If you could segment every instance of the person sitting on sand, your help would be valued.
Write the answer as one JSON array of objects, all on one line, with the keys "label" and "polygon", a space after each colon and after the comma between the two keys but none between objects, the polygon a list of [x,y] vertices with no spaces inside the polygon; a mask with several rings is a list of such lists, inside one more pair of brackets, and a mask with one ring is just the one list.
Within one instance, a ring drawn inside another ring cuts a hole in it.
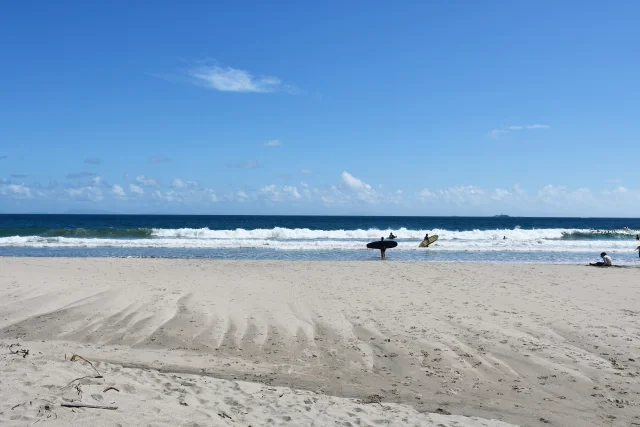
[{"label": "person sitting on sand", "polygon": [[[380,249],[381,253],[381,259],[385,259],[386,255],[385,256],[386,248],[383,244]],[[381,242],[384,242],[384,237],[381,237]]]},{"label": "person sitting on sand", "polygon": [[388,239],[394,239],[398,236],[396,236],[391,232],[389,236],[388,235]]},{"label": "person sitting on sand", "polygon": [[603,260],[602,262],[592,263],[588,264],[591,266],[601,266],[599,267],[608,266],[612,266],[612,259],[605,253],[607,252],[602,252],[600,255]]}]

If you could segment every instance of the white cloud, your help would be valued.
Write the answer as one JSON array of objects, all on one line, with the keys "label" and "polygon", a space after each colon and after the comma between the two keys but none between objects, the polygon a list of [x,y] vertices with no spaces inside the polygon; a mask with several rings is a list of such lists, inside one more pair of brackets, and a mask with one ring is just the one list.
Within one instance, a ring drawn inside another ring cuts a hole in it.
[{"label": "white cloud", "polygon": [[349,197],[344,195],[340,190],[345,188],[351,192],[357,200],[363,201],[367,203],[373,203],[382,199],[382,193],[379,193],[368,184],[346,171],[341,174],[341,182],[342,180],[341,188],[334,188],[334,195],[343,198],[342,202],[348,201]]},{"label": "white cloud", "polygon": [[126,195],[123,189],[120,185],[115,184],[112,188],[112,193],[116,196],[121,198],[125,198],[126,196]]},{"label": "white cloud", "polygon": [[133,184],[129,184],[129,190],[133,193],[139,195],[143,195],[144,193],[144,189],[141,187],[137,185]]},{"label": "white cloud", "polygon": [[313,173],[312,170],[308,169],[304,169],[300,171],[302,172],[300,173],[307,175],[309,175]]},{"label": "white cloud", "polygon": [[592,199],[592,195],[590,190],[587,188],[578,188],[578,189],[572,192],[571,195],[575,200],[580,201],[586,201]]},{"label": "white cloud", "polygon": [[176,201],[180,201],[179,202],[183,200],[182,195],[178,193],[174,190],[170,190],[165,193],[165,199],[170,202]]},{"label": "white cloud", "polygon": [[498,189],[495,189],[491,196],[492,200],[499,201],[504,199],[507,197],[511,196],[511,193],[508,191],[500,188],[496,188]]},{"label": "white cloud", "polygon": [[284,186],[280,188],[273,184],[264,187],[260,189],[259,193],[264,197],[269,200],[275,202],[289,201],[298,200],[302,198],[296,186]]},{"label": "white cloud", "polygon": [[551,203],[554,199],[559,197],[563,195],[565,191],[564,187],[555,187],[552,185],[547,185],[538,191],[538,196],[540,200],[546,203]]},{"label": "white cloud", "polygon": [[614,193],[627,193],[628,191],[628,189],[623,186],[618,186],[614,191]]},{"label": "white cloud", "polygon": [[215,191],[210,189],[205,189],[205,194],[211,202],[216,202],[219,200]]},{"label": "white cloud", "polygon": [[31,189],[23,184],[18,185],[16,184],[2,184],[0,187],[0,194],[5,195],[11,196],[17,198],[32,198],[32,194]]},{"label": "white cloud", "polygon": [[102,192],[99,188],[93,187],[82,187],[78,188],[69,188],[65,190],[68,196],[74,199],[81,201],[99,201],[103,200],[103,196]]},{"label": "white cloud", "polygon": [[172,186],[175,188],[183,188],[187,185],[186,184],[183,180],[179,178],[175,178],[172,183]]},{"label": "white cloud", "polygon": [[91,182],[93,186],[98,187],[105,185],[105,182],[103,178],[99,176],[95,176],[97,177],[93,177],[90,181]]},{"label": "white cloud", "polygon": [[194,189],[199,187],[198,183],[193,181],[186,181],[180,178],[175,178],[172,182],[171,186],[175,189],[181,189],[185,188]]},{"label": "white cloud", "polygon": [[372,190],[370,185],[355,177],[348,172],[344,171],[341,176],[342,182],[349,188],[356,191],[368,191]]},{"label": "white cloud", "polygon": [[257,77],[245,70],[230,68],[232,67],[206,66],[201,66],[189,71],[190,76],[194,78],[197,83],[216,90],[224,92],[242,92],[265,93],[275,92],[281,90],[287,90],[287,86],[282,85],[282,81],[279,78],[271,76],[261,76]]},{"label": "white cloud", "polygon": [[171,189],[163,193],[161,190],[156,190],[151,193],[152,197],[161,200],[169,202],[184,202],[183,194]]},{"label": "white cloud", "polygon": [[521,188],[519,184],[515,184],[513,187],[513,193],[519,196],[523,196],[526,195],[526,191]]},{"label": "white cloud", "polygon": [[294,186],[284,186],[283,189],[284,193],[289,195],[291,198],[296,199],[300,199],[301,197],[296,187]]},{"label": "white cloud", "polygon": [[143,175],[140,175],[136,177],[136,182],[141,185],[149,187],[159,187],[159,184],[155,179],[147,177]]},{"label": "white cloud", "polygon": [[536,201],[539,203],[554,205],[566,209],[572,208],[574,204],[578,203],[597,202],[597,200],[588,188],[579,188],[575,190],[569,190],[563,186],[546,185],[537,192],[538,197]]},{"label": "white cloud", "polygon": [[237,199],[239,202],[243,202],[247,200],[249,198],[248,194],[243,191],[239,191],[235,194],[237,198]]},{"label": "white cloud", "polygon": [[527,129],[549,129],[550,127],[549,125],[541,124],[536,124],[532,125],[528,125],[524,127]]},{"label": "white cloud", "polygon": [[507,126],[503,128],[498,129],[494,129],[489,132],[489,136],[495,138],[508,133],[516,131],[527,130],[550,129],[550,126],[545,124],[534,124],[532,125],[513,125]]},{"label": "white cloud", "polygon": [[435,194],[431,192],[426,188],[425,188],[418,193],[418,198],[423,201],[425,201],[433,197],[434,195]]},{"label": "white cloud", "polygon": [[277,140],[271,140],[265,143],[264,146],[270,147],[277,146],[281,146],[282,144],[280,140],[276,139]]},{"label": "white cloud", "polygon": [[457,204],[470,203],[474,203],[479,201],[485,193],[484,190],[476,186],[470,185],[466,186],[460,186],[450,187],[444,190],[440,190],[440,194],[446,201]]}]

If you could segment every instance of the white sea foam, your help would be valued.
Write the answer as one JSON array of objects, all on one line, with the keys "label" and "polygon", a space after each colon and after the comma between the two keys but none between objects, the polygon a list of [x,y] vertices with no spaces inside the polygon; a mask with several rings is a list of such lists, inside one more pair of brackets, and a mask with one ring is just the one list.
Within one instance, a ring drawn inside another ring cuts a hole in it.
[{"label": "white sea foam", "polygon": [[522,229],[518,227],[511,229],[479,230],[459,231],[454,230],[434,229],[411,230],[406,228],[381,230],[377,229],[333,230],[314,230],[306,228],[299,228],[295,229],[277,227],[270,229],[258,229],[212,230],[208,228],[194,229],[190,228],[174,229],[153,229],[152,236],[166,238],[228,239],[260,239],[283,240],[304,240],[321,239],[344,240],[370,240],[388,236],[391,231],[401,239],[422,239],[426,233],[439,235],[440,240],[500,240],[504,237],[511,240],[559,239],[570,236],[589,238],[618,237],[629,237],[639,232],[635,230],[621,231],[578,229]]},{"label": "white sea foam", "polygon": [[[155,229],[152,234],[153,238],[137,238],[128,239],[20,236],[0,238],[0,247],[25,247],[40,248],[73,247],[98,248],[103,247],[126,248],[140,248],[235,249],[251,248],[298,251],[363,250],[366,243],[389,234],[390,230],[320,230],[279,228],[246,230],[213,230],[205,229]],[[425,251],[417,246],[426,233],[439,235],[439,240],[430,248],[440,251],[543,252],[590,252],[604,250],[611,252],[630,252],[635,246],[629,235],[636,232],[630,231],[622,235],[605,231],[569,229],[549,229],[527,230],[522,229],[457,231],[445,230],[408,230],[403,228],[392,232],[399,236],[397,251]]]}]

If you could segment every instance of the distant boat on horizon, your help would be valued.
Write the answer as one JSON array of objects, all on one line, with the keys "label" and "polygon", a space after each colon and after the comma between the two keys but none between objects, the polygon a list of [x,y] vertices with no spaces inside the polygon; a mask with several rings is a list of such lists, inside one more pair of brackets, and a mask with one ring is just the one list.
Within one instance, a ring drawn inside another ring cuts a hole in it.
[{"label": "distant boat on horizon", "polygon": [[501,214],[497,215],[494,215],[494,218],[510,218],[510,216],[505,214]]}]

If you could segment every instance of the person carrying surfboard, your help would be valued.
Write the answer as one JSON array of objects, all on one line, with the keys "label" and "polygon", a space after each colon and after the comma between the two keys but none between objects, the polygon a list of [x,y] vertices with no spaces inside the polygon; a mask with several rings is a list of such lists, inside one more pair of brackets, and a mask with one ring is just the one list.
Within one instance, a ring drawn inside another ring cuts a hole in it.
[{"label": "person carrying surfboard", "polygon": [[[384,245],[382,245],[380,249],[381,253],[381,259],[385,259],[386,255],[385,253],[386,251],[386,246]],[[384,237],[381,237],[381,242],[385,241],[384,240]]]},{"label": "person carrying surfboard", "polygon": [[425,244],[424,247],[428,247],[430,244],[429,242],[428,244],[429,239],[429,237],[428,232],[425,236],[424,241],[426,241],[427,242],[426,246]]}]

